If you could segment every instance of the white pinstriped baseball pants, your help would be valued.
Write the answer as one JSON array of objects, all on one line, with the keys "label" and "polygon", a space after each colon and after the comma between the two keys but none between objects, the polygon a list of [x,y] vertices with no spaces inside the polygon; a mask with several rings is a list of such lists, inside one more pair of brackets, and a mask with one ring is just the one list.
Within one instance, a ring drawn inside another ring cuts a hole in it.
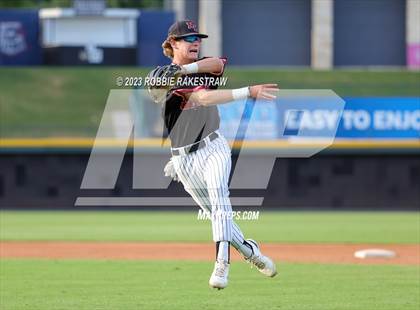
[{"label": "white pinstriped baseball pants", "polygon": [[232,219],[231,215],[232,207],[230,202],[228,184],[231,167],[231,151],[227,141],[218,131],[219,137],[209,143],[196,151],[185,155],[173,156],[172,159],[174,166],[176,172],[185,189],[202,209],[211,214],[212,225],[213,241],[229,241],[235,248],[239,250],[243,247],[244,237],[242,231]]}]

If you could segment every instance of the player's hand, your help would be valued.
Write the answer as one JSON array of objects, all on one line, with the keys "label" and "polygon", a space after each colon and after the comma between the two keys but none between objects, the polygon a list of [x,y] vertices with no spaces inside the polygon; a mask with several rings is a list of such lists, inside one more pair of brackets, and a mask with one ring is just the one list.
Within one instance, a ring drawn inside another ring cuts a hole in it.
[{"label": "player's hand", "polygon": [[276,84],[259,84],[261,85],[256,85],[250,86],[250,96],[251,98],[268,100],[272,100],[276,99],[276,94],[279,90],[278,85]]},{"label": "player's hand", "polygon": [[180,182],[180,180],[175,170],[175,168],[172,159],[165,165],[164,170],[164,175],[171,178],[175,181]]}]

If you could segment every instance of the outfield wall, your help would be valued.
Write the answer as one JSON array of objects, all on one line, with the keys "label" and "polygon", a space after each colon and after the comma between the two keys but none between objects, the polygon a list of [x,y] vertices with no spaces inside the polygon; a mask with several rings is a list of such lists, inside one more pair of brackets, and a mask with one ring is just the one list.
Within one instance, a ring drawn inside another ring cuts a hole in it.
[{"label": "outfield wall", "polygon": [[[417,210],[420,203],[420,197],[418,190],[420,183],[420,159],[417,154],[396,155],[384,154],[345,155],[335,151],[335,154],[320,154],[308,159],[288,158],[277,159],[267,189],[231,189],[231,197],[264,197],[263,208],[274,209],[354,209],[361,210],[368,209]],[[0,208],[58,208],[83,209],[87,206],[74,206],[77,197],[102,197],[104,202],[89,206],[99,208],[157,208],[158,206],[123,204],[124,197],[188,197],[179,183],[173,183],[166,189],[133,189],[133,155],[129,153],[125,156],[114,189],[79,189],[89,157],[89,150],[51,150],[46,154],[44,149],[37,152],[33,150],[26,152],[11,152],[0,155]],[[144,167],[155,167],[169,158],[169,154],[151,154],[140,157],[140,164]],[[144,173],[150,181],[163,175],[163,165],[157,172],[155,168]],[[252,165],[240,177],[253,179],[258,171],[257,165]],[[247,159],[255,163],[269,158],[267,154],[248,155]],[[195,209],[193,205],[172,207],[166,205],[167,208]],[[111,203],[106,197],[114,197],[118,203]]]},{"label": "outfield wall", "polygon": [[[255,110],[255,122],[250,124],[251,139],[243,142],[237,139],[232,144],[235,155],[240,148],[249,166],[241,170],[240,178],[244,180],[255,180],[262,167],[259,163],[277,158],[267,189],[231,189],[231,197],[264,197],[263,207],[281,209],[379,209],[416,210],[420,204],[420,151],[418,98],[354,98],[349,100],[335,138],[329,147],[317,139],[296,140],[296,136],[304,127],[322,136],[324,125],[331,122],[315,116],[315,111],[309,110],[290,119],[281,133],[276,128],[285,118],[276,113],[276,105],[264,104],[264,110]],[[123,203],[125,198],[142,197],[175,197],[187,197],[179,183],[157,189],[133,189],[133,179],[150,186],[156,178],[162,178],[164,165],[170,156],[168,141],[162,147],[162,139],[142,131],[134,136],[143,138],[129,140],[133,129],[139,128],[128,125],[114,131],[117,137],[102,138],[24,137],[1,137],[0,142],[0,203],[2,208],[85,208],[87,204],[75,207],[77,197],[99,197],[100,202],[88,206],[102,208],[114,207],[127,208],[140,208],[151,207],[146,203]],[[125,158],[111,186],[79,190],[93,145],[114,163]],[[237,113],[239,105],[231,104],[223,112],[221,131],[225,133],[228,139],[233,140],[236,130],[222,127],[230,123],[247,123],[247,113]],[[310,158],[289,158],[310,153],[317,148],[325,150]],[[146,170],[133,172],[133,151],[138,164]],[[154,120],[147,116],[146,110],[133,114],[149,120]],[[118,124],[125,123],[120,110]],[[177,208],[191,209],[193,205],[182,206],[178,204]],[[151,122],[146,128],[155,128]],[[321,115],[331,115],[324,111]]]}]

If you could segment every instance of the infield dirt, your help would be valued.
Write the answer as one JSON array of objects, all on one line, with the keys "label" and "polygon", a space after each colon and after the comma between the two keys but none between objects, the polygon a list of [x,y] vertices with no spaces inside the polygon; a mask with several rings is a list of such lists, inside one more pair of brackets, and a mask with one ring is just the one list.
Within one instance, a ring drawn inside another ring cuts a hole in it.
[{"label": "infield dirt", "polygon": [[[105,259],[128,260],[179,260],[208,261],[214,259],[214,245],[210,243],[167,243],[109,242],[7,242],[0,242],[0,258],[32,258],[55,259]],[[261,246],[264,253],[279,262],[321,263],[354,264],[384,264],[407,265],[420,265],[420,245],[400,245],[356,244],[290,244],[268,243]],[[380,248],[395,251],[397,255],[395,258],[387,259],[372,258],[368,259],[359,259],[354,257],[354,251],[369,248]],[[232,260],[238,260],[242,259],[236,251],[232,250]]]}]

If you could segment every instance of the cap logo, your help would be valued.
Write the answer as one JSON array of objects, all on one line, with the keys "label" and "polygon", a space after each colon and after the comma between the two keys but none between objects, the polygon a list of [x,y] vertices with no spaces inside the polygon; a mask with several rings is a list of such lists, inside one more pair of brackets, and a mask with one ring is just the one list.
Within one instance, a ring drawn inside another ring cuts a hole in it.
[{"label": "cap logo", "polygon": [[186,21],[187,28],[196,32],[197,32],[197,28],[195,23],[192,21]]}]

